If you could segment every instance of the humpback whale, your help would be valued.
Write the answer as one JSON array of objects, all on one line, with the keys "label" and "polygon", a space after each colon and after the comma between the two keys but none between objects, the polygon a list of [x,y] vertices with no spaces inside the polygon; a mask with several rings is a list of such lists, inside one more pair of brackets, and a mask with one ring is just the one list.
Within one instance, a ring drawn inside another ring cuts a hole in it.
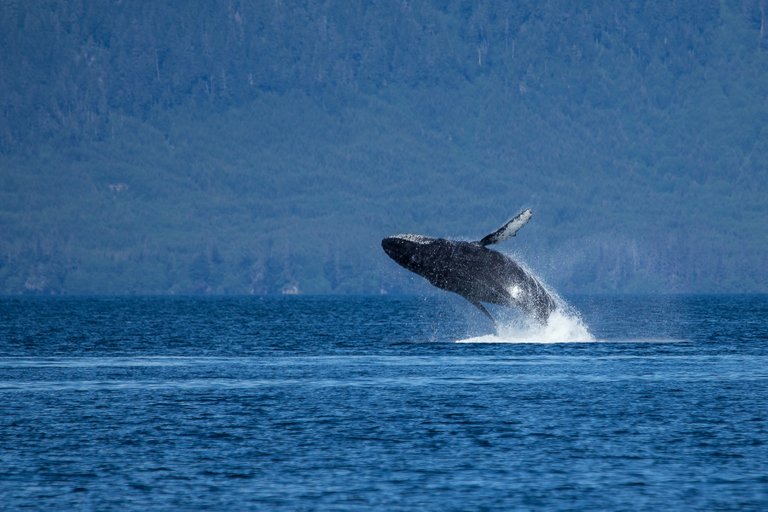
[{"label": "humpback whale", "polygon": [[556,308],[556,303],[540,282],[520,265],[505,255],[487,247],[513,237],[532,218],[532,210],[526,209],[495,231],[477,241],[469,242],[427,237],[422,235],[404,234],[384,238],[381,243],[386,254],[401,266],[425,278],[434,286],[460,295],[474,305],[495,324],[495,320],[482,303],[516,307],[543,324]]}]

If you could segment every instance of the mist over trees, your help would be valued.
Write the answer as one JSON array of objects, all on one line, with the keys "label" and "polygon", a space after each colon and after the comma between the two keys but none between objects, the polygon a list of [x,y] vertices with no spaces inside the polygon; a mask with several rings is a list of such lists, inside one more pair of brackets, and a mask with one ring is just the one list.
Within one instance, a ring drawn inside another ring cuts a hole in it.
[{"label": "mist over trees", "polygon": [[0,6],[0,293],[395,293],[426,289],[388,261],[378,245],[382,236],[405,231],[464,238],[480,238],[527,206],[536,216],[505,249],[523,259],[557,289],[567,292],[768,292],[768,249],[768,25],[765,0],[650,2],[337,2],[48,2],[8,0]]}]

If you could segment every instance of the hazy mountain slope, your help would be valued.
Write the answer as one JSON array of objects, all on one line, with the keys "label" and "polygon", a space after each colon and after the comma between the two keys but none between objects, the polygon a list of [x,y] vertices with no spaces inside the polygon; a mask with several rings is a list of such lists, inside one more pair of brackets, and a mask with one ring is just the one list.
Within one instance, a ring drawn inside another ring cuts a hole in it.
[{"label": "hazy mountain slope", "polygon": [[317,4],[267,3],[254,6],[207,2],[187,11],[164,5],[7,4],[0,8],[4,52],[0,82],[4,115],[0,131],[0,291],[7,293],[240,293],[405,291],[418,286],[386,260],[377,243],[383,235],[406,231],[471,238],[487,234],[526,205],[535,209],[535,219],[505,249],[517,252],[559,289],[570,291],[766,291],[768,143],[768,63],[763,5],[759,2],[617,5],[554,3],[510,8],[494,4],[407,7],[403,4],[379,4],[354,10]]}]

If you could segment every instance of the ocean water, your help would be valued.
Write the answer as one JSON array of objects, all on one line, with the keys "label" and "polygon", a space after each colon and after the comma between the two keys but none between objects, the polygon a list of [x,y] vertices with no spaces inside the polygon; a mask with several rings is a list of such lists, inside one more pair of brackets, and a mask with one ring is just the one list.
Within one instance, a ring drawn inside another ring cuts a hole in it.
[{"label": "ocean water", "polygon": [[446,294],[434,297],[137,298],[0,298],[0,510],[384,510],[768,510],[768,296],[570,297],[574,312],[544,330],[507,317],[497,333],[473,307]]}]

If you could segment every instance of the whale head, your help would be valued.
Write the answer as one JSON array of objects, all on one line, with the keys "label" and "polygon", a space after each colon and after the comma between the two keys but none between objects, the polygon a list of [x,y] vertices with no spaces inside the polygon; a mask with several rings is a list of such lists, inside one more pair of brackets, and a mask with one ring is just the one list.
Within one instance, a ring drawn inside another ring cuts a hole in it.
[{"label": "whale head", "polygon": [[400,265],[409,270],[422,275],[427,271],[427,267],[432,264],[431,253],[438,239],[412,234],[403,234],[384,238],[381,243],[383,249],[388,256]]}]

